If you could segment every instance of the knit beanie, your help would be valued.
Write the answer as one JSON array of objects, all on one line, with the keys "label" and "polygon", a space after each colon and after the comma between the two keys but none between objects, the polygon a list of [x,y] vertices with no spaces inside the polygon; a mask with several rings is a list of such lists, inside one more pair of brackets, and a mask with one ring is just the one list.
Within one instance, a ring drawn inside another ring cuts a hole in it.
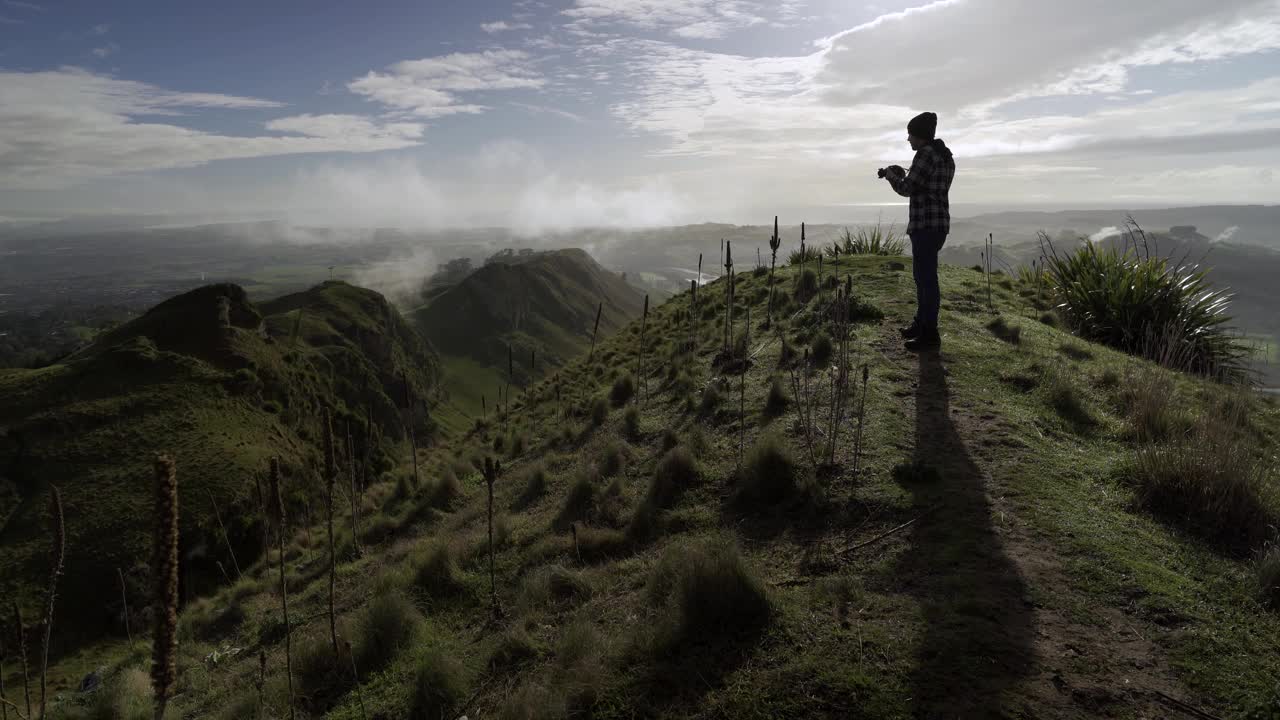
[{"label": "knit beanie", "polygon": [[931,140],[935,137],[937,125],[937,114],[930,112],[924,112],[912,119],[909,123],[907,127],[909,134],[925,140]]}]

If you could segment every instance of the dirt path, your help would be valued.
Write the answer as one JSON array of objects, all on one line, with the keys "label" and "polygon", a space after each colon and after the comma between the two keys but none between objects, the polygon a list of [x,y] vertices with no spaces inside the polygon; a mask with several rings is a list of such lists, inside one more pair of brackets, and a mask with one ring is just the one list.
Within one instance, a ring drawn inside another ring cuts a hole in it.
[{"label": "dirt path", "polygon": [[1085,623],[1039,601],[1048,594],[1076,598],[1056,550],[1021,517],[1016,500],[1017,459],[1000,461],[990,446],[1007,434],[999,417],[988,412],[980,415],[954,403],[948,377],[949,353],[909,354],[888,330],[877,342],[881,354],[905,377],[899,399],[904,413],[915,419],[914,458],[939,469],[941,480],[908,485],[918,507],[941,507],[929,520],[911,528],[908,548],[895,569],[905,580],[903,590],[920,598],[927,625],[913,684],[917,718],[1080,718],[1103,717],[1166,718],[1195,717],[1171,708],[1157,692],[1177,698],[1188,697],[1146,631],[1118,609],[1079,602],[1089,616]]}]

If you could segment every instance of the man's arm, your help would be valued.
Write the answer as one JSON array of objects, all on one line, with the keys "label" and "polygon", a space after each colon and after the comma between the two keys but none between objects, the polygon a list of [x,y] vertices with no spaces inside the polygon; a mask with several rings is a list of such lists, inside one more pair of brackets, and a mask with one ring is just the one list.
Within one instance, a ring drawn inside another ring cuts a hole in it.
[{"label": "man's arm", "polygon": [[933,153],[920,150],[914,157],[910,171],[905,174],[890,174],[886,176],[895,192],[904,197],[909,197],[922,188],[933,171],[934,157]]}]

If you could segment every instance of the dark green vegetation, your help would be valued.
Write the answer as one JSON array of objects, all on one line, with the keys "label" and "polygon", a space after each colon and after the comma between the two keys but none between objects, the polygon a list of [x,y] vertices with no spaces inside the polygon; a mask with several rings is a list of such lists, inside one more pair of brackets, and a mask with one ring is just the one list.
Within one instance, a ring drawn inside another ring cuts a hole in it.
[{"label": "dark green vegetation", "polygon": [[[640,330],[635,322],[560,370],[560,389],[543,380],[484,425],[437,441],[421,453],[422,488],[413,488],[406,462],[378,477],[364,498],[368,526],[382,528],[359,558],[344,555],[338,571],[338,621],[355,648],[376,647],[381,666],[323,700],[330,717],[445,717],[559,718],[704,717],[1168,717],[1160,692],[1222,716],[1264,717],[1278,701],[1280,614],[1274,610],[1274,544],[1205,532],[1213,513],[1255,508],[1275,518],[1274,476],[1245,487],[1221,486],[1200,458],[1176,465],[1178,482],[1151,483],[1143,454],[1176,452],[1202,415],[1230,428],[1240,468],[1275,455],[1280,423],[1276,402],[1175,373],[1043,324],[1020,284],[994,285],[994,315],[973,270],[943,267],[943,352],[916,356],[903,352],[895,331],[915,310],[909,270],[895,270],[879,256],[826,259],[824,272],[851,279],[855,296],[885,318],[853,325],[852,365],[870,367],[864,447],[855,478],[852,431],[842,431],[832,465],[811,468],[797,426],[801,400],[793,394],[765,417],[774,378],[835,332],[816,296],[776,311],[772,329],[762,329],[767,276],[738,275],[737,337],[751,308],[750,363],[712,365],[724,345],[722,285],[700,291],[695,345],[689,348],[688,294],[651,310],[645,341],[647,387],[631,434],[626,410],[611,411],[608,397],[617,377],[632,370]],[[267,653],[266,715],[285,717],[284,651],[270,562],[245,562],[245,578],[183,608],[176,712],[188,717],[253,717],[258,651]],[[296,521],[286,547],[297,653],[329,635],[321,531]],[[119,635],[61,659],[52,678],[65,687],[100,665],[114,684],[139,664]],[[504,471],[495,484],[494,569],[500,614],[489,606],[487,491],[477,468],[502,436]],[[424,618],[403,646],[374,642],[388,618],[413,616]],[[433,506],[434,483],[448,471],[457,476],[461,496],[445,508]],[[822,366],[809,377],[820,421],[831,394],[831,369]],[[1022,330],[1015,345],[987,329],[995,316]],[[777,270],[778,285],[791,291],[800,267]],[[211,663],[209,653],[226,645],[247,650]],[[366,612],[382,596],[407,600],[380,606],[376,623]],[[784,341],[797,352],[780,364]],[[526,438],[512,455],[511,437]]]},{"label": "dark green vegetation", "polygon": [[[437,392],[437,358],[379,294],[332,281],[307,291],[255,306],[236,285],[208,286],[167,300],[135,320],[101,335],[93,344],[56,365],[34,370],[0,370],[0,517],[5,518],[0,557],[0,593],[33,608],[46,571],[45,498],[50,482],[61,486],[68,522],[68,568],[59,596],[59,637],[68,642],[124,626],[115,599],[116,570],[145,566],[149,557],[148,482],[154,453],[170,453],[179,463],[183,552],[189,554],[183,581],[186,594],[206,593],[223,579],[216,562],[234,572],[212,509],[216,501],[240,562],[246,565],[262,553],[259,487],[271,455],[279,456],[287,479],[285,490],[294,517],[320,517],[318,466],[321,407],[331,408],[345,448],[349,426],[359,465],[374,480],[400,462],[406,377],[411,395],[423,404]],[[417,414],[419,438],[431,433],[429,415]]]},{"label": "dark green vegetation", "polygon": [[422,306],[411,311],[412,322],[419,332],[433,344],[443,357],[450,397],[441,419],[455,429],[465,429],[487,409],[493,412],[500,389],[517,394],[569,360],[587,352],[591,344],[597,309],[603,304],[599,324],[599,339],[603,339],[640,314],[644,296],[615,273],[603,269],[585,251],[573,249],[513,256],[486,264],[450,286],[435,289]]}]

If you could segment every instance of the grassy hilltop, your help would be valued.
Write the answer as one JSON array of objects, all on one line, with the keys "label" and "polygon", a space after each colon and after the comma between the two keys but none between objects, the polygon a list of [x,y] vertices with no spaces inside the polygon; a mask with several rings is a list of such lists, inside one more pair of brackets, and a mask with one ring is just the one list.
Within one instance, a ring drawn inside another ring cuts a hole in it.
[{"label": "grassy hilltop", "polygon": [[[208,286],[177,296],[105,335],[61,363],[39,370],[0,370],[0,518],[0,595],[20,602],[34,618],[47,571],[48,525],[45,502],[50,483],[61,488],[67,521],[67,570],[59,595],[56,637],[68,641],[123,627],[116,570],[120,567],[139,590],[145,587],[150,549],[150,468],[155,452],[171,453],[181,465],[184,592],[192,596],[208,592],[222,582],[217,560],[235,575],[212,509],[216,501],[241,562],[252,561],[261,551],[257,488],[271,455],[279,456],[299,515],[319,461],[319,408],[330,407],[342,429],[348,422],[362,458],[367,444],[374,473],[400,460],[404,373],[418,398],[429,398],[439,377],[438,360],[381,295],[336,281],[259,305],[252,304],[237,285]],[[371,413],[377,428],[369,435],[366,419]]]},{"label": "grassy hilltop", "polygon": [[641,314],[644,295],[618,275],[603,268],[582,249],[567,249],[496,258],[452,285],[436,289],[423,305],[408,312],[414,326],[441,353],[448,399],[439,410],[440,421],[451,429],[464,429],[497,403],[498,388],[507,385],[509,352],[513,384],[520,389],[589,350],[597,313],[600,309],[599,338],[604,339]]},{"label": "grassy hilltop", "polygon": [[[989,309],[984,275],[967,268],[942,268],[944,350],[918,357],[902,351],[893,326],[906,322],[915,302],[909,262],[891,257],[827,258],[822,282],[794,266],[779,269],[773,325],[766,331],[767,275],[739,273],[730,353],[724,353],[725,279],[700,289],[691,327],[689,293],[674,298],[530,389],[508,412],[420,453],[423,481],[415,486],[407,463],[365,492],[355,539],[339,515],[336,624],[352,651],[331,651],[324,528],[290,526],[285,554],[291,618],[292,703],[300,717],[360,718],[756,717],[1169,717],[1179,702],[1231,717],[1264,717],[1280,705],[1280,617],[1260,588],[1268,566],[1255,560],[1257,524],[1280,518],[1272,477],[1280,420],[1276,403],[1179,374],[1068,335],[1034,291],[997,275]],[[175,717],[289,717],[290,694],[274,552],[237,582],[182,610]],[[62,717],[129,717],[146,712],[145,653],[118,637],[64,658],[52,671]],[[856,300],[838,314],[850,320],[850,402],[830,452],[832,374],[844,355],[829,310],[845,282]],[[493,489],[493,598],[484,458],[502,461]],[[105,688],[90,697],[65,690],[102,666]],[[261,452],[285,452],[266,435]],[[255,691],[262,654],[266,685]],[[240,449],[214,446],[229,459]]]}]

